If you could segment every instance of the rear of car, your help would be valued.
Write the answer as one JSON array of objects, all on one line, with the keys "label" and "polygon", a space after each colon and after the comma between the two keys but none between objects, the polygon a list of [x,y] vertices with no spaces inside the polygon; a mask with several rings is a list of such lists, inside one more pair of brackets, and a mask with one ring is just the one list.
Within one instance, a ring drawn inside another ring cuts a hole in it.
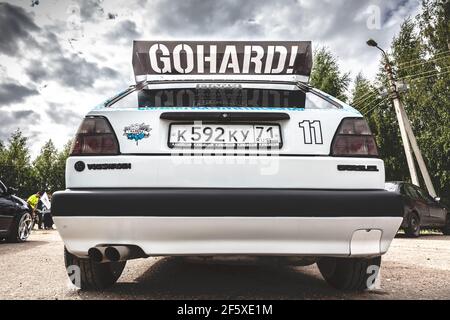
[{"label": "rear of car", "polygon": [[127,260],[140,257],[173,255],[190,256],[270,256],[303,258],[317,263],[326,280],[340,289],[367,289],[370,266],[379,267],[381,255],[386,252],[402,220],[402,210],[398,195],[384,190],[384,165],[378,154],[374,138],[361,114],[349,106],[301,82],[289,80],[267,81],[259,77],[221,80],[186,79],[181,80],[147,81],[141,82],[90,112],[80,126],[66,168],[67,190],[54,194],[51,211],[66,246],[66,265],[74,264],[90,270],[91,277],[82,279],[80,287],[103,287],[116,281]]}]

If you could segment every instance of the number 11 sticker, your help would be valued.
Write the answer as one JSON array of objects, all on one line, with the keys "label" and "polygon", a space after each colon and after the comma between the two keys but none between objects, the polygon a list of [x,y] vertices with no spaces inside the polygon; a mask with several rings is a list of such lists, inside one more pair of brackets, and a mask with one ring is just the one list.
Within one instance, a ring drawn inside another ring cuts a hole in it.
[{"label": "number 11 sticker", "polygon": [[305,144],[323,144],[322,132],[321,128],[321,124],[319,120],[305,120],[299,123],[299,127],[303,129],[303,133],[304,141]]}]

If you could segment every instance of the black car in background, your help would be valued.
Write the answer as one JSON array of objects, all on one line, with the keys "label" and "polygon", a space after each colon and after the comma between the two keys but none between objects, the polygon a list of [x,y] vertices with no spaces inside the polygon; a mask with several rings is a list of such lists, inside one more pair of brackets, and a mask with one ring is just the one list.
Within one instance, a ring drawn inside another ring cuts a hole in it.
[{"label": "black car in background", "polygon": [[440,229],[446,235],[450,235],[450,214],[445,206],[438,201],[441,199],[431,197],[426,191],[412,184],[404,182],[387,182],[384,189],[401,194],[404,204],[404,218],[401,226],[404,230],[406,235],[410,237],[419,237],[421,229]]},{"label": "black car in background", "polygon": [[30,234],[33,226],[33,221],[30,208],[24,200],[13,195],[15,189],[7,188],[0,180],[0,240],[5,239],[10,242],[21,242],[26,241]]}]

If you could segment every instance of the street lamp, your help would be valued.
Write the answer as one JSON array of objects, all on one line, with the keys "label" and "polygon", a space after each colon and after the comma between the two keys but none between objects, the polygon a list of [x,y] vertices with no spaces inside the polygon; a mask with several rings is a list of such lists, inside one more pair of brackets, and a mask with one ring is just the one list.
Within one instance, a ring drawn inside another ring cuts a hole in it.
[{"label": "street lamp", "polygon": [[373,39],[369,39],[366,43],[368,46],[376,48],[382,52],[385,62],[385,70],[386,70],[390,86],[391,86],[390,90],[394,97],[399,98],[396,86],[396,84],[392,70],[392,67],[389,61],[388,55],[386,53],[383,49],[379,47],[377,42]]},{"label": "street lamp", "polygon": [[382,52],[387,64],[389,64],[389,62],[388,57],[386,53],[383,49],[379,47],[377,42],[375,40],[371,39],[369,39],[366,43],[368,46],[377,48],[378,49]]},{"label": "street lamp", "polygon": [[378,45],[376,41],[372,39],[370,39],[366,42],[367,44],[368,45],[372,47],[377,47]]}]

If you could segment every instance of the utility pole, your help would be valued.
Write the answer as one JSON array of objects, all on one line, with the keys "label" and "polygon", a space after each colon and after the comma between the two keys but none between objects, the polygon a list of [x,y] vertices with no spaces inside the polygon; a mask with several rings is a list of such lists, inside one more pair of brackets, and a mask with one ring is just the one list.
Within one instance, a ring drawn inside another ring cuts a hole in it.
[{"label": "utility pole", "polygon": [[437,197],[435,190],[430,177],[425,163],[421,152],[418,146],[417,141],[414,134],[412,130],[411,124],[404,109],[402,107],[402,116],[405,121],[404,125],[413,149],[415,155],[426,186],[429,194],[434,198]]},{"label": "utility pole", "polygon": [[410,121],[405,117],[406,115],[402,103],[399,97],[399,95],[393,74],[391,66],[388,60],[387,56],[385,56],[385,69],[387,73],[388,77],[389,85],[389,90],[390,96],[393,102],[396,114],[400,129],[401,136],[405,151],[408,166],[411,178],[413,184],[420,186],[420,184],[415,166],[414,161],[412,150],[408,139],[408,135],[405,124],[405,123]]},{"label": "utility pole", "polygon": [[387,55],[384,50],[380,48],[374,40],[370,39],[367,43],[369,46],[378,48],[383,54],[385,62],[385,69],[387,73],[389,84],[389,90],[390,96],[393,101],[394,106],[400,129],[402,140],[404,147],[411,179],[413,184],[420,186],[419,181],[414,163],[413,153],[412,155],[411,146],[415,155],[423,178],[429,194],[433,197],[437,196],[421,152],[419,148],[409,120],[400,99],[392,69],[392,68]]}]

